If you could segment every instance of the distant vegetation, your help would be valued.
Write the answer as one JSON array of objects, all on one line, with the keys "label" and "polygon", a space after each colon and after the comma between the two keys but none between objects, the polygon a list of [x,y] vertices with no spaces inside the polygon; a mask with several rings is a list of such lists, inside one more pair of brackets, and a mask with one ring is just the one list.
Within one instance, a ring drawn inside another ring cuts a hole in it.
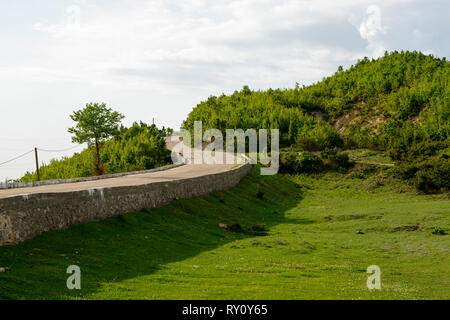
[{"label": "distant vegetation", "polygon": [[[100,155],[102,165],[105,174],[149,169],[170,163],[170,151],[166,150],[164,137],[172,132],[172,130],[163,128],[159,129],[154,125],[149,125],[142,122],[138,123],[134,123],[129,129],[122,126],[118,129],[117,135],[103,143]],[[96,164],[96,154],[95,145],[71,157],[65,157],[60,160],[54,159],[48,164],[40,167],[40,172],[41,180],[62,179],[92,176],[97,175]],[[37,181],[36,172],[26,172],[28,173],[19,180],[24,182]]]},{"label": "distant vegetation", "polygon": [[279,128],[281,133],[281,144],[292,149],[311,151],[326,151],[334,148],[347,149],[366,148],[385,151],[397,165],[390,171],[393,176],[411,181],[421,191],[429,192],[450,191],[450,85],[450,64],[447,60],[416,52],[393,52],[375,60],[365,58],[345,71],[340,66],[335,74],[313,85],[300,87],[298,83],[294,89],[270,89],[266,91],[252,91],[246,86],[230,95],[212,96],[192,110],[182,127],[192,131],[194,120],[203,120],[203,129],[216,128],[223,130],[227,128]]}]

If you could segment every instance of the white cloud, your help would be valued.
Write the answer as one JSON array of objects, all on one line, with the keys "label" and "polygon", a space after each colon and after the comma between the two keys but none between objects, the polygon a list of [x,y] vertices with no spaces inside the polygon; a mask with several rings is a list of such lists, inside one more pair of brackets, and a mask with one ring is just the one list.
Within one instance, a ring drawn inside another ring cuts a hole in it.
[{"label": "white cloud", "polygon": [[[309,83],[335,70],[338,65],[367,54],[357,46],[349,48],[335,44],[332,48],[310,36],[308,40],[300,34],[316,27],[328,25],[331,33],[334,25],[348,24],[348,15],[359,11],[370,2],[353,0],[342,3],[330,0],[316,1],[283,0],[279,1],[255,0],[209,1],[204,0],[168,1],[148,1],[138,0],[131,5],[114,2],[109,9],[85,2],[69,6],[59,22],[34,24],[35,30],[45,32],[53,37],[40,66],[44,79],[54,77],[60,74],[70,74],[71,78],[109,85],[116,85],[119,78],[128,80],[122,85],[158,88],[163,91],[176,89],[208,88],[213,91],[217,88],[228,90],[246,83],[259,87],[292,85],[297,81]],[[371,5],[367,9],[367,15],[357,27],[361,37],[368,42],[369,55],[381,55],[385,50],[381,37],[387,28],[381,24],[380,7]],[[346,35],[339,35],[344,41]]]},{"label": "white cloud", "polygon": [[368,7],[366,11],[369,16],[360,24],[359,31],[362,38],[367,39],[373,38],[378,33],[383,31],[383,29],[381,25],[381,11],[379,7],[375,5],[372,5]]},{"label": "white cloud", "polygon": [[380,6],[376,5],[370,5],[366,8],[365,13],[366,13],[363,19],[360,23],[356,23],[358,19],[353,15],[350,15],[348,21],[357,28],[362,39],[364,39],[367,41],[367,45],[368,55],[372,57],[379,57],[383,55],[386,49],[383,43],[383,37],[386,33],[388,28],[382,24],[382,17],[381,10]]},{"label": "white cloud", "polygon": [[[63,70],[80,79],[89,74],[89,81],[114,82],[117,76],[143,80],[130,83],[162,87],[166,85],[203,86],[215,87],[214,81],[224,83],[226,87],[235,86],[237,79],[241,84],[256,79],[260,84],[271,74],[273,78],[284,79],[283,83],[293,83],[297,80],[311,81],[316,77],[309,76],[311,65],[307,70],[296,68],[322,55],[324,45],[307,43],[295,36],[295,32],[305,27],[323,24],[325,19],[336,19],[338,15],[346,16],[345,10],[336,10],[332,1],[322,8],[312,1],[223,1],[213,2],[193,0],[189,1],[147,1],[128,8],[120,7],[120,10],[106,10],[92,5],[72,6],[67,9],[65,18],[60,22],[34,25],[36,30],[49,33],[54,38],[43,62],[48,63],[53,75],[57,74],[54,69]],[[325,73],[330,66],[325,63],[318,63],[316,73]],[[302,61],[293,55],[299,51],[303,52]]]},{"label": "white cloud", "polygon": [[62,37],[67,36],[71,34],[78,33],[80,30],[81,12],[80,6],[74,4],[68,6],[65,10],[63,22],[61,23],[50,24],[48,23],[35,23],[33,27],[35,30],[40,31],[46,32],[55,37]]}]

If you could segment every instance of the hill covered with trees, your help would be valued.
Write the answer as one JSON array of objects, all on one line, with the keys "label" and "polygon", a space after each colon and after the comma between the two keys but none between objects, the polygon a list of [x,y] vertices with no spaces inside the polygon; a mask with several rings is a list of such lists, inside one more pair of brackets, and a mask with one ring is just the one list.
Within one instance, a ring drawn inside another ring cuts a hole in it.
[{"label": "hill covered with trees", "polygon": [[397,164],[391,171],[392,175],[414,182],[419,190],[430,192],[450,190],[450,161],[449,157],[450,115],[450,63],[444,58],[438,58],[417,52],[401,52],[388,53],[378,59],[364,58],[346,70],[341,67],[332,75],[312,85],[300,87],[297,83],[294,89],[271,89],[264,91],[252,91],[246,86],[230,95],[212,96],[195,107],[182,126],[192,132],[194,120],[203,120],[203,129],[216,128],[223,130],[227,128],[280,128],[282,146],[288,146],[310,151],[324,151],[335,148],[346,149],[366,148],[385,151]]}]

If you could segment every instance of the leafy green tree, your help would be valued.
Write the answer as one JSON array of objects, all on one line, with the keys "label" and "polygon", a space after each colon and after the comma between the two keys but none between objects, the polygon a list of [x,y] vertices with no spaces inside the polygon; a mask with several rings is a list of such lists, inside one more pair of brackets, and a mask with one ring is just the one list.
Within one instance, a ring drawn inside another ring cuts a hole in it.
[{"label": "leafy green tree", "polygon": [[104,169],[101,158],[100,150],[106,140],[120,133],[119,127],[120,123],[125,116],[107,107],[105,103],[88,103],[82,110],[74,111],[70,118],[77,123],[76,126],[68,129],[69,133],[73,134],[72,141],[82,144],[83,143],[87,143],[89,147],[93,147],[95,152],[95,168],[98,175],[103,175]]},{"label": "leafy green tree", "polygon": [[108,172],[120,172],[135,171],[149,169],[171,162],[171,153],[166,147],[164,136],[168,130],[164,128],[160,130],[154,125],[148,125],[142,122],[138,123],[136,122],[128,129],[122,128],[121,133],[108,141],[102,153],[102,161],[106,165]]}]

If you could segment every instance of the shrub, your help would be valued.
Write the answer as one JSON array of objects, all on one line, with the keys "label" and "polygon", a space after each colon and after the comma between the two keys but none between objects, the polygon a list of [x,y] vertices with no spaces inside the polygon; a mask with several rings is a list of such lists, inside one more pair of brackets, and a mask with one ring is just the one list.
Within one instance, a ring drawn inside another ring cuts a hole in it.
[{"label": "shrub", "polygon": [[450,190],[450,160],[447,155],[443,155],[422,162],[416,165],[418,170],[415,177],[415,185],[417,189],[423,192],[427,193],[431,193],[444,192]]},{"label": "shrub", "polygon": [[320,172],[323,167],[323,162],[321,158],[313,154],[306,152],[297,153],[293,152],[289,152],[285,153],[281,153],[280,162],[280,171],[290,173],[315,173]]},{"label": "shrub", "polygon": [[250,231],[261,232],[266,231],[266,227],[265,224],[257,224],[253,225],[250,229],[252,230]]},{"label": "shrub", "polygon": [[302,150],[311,151],[320,151],[320,148],[317,142],[314,138],[310,137],[302,138],[304,137],[299,137],[298,139],[297,137],[296,143],[295,145]]},{"label": "shrub", "polygon": [[289,173],[295,173],[297,169],[296,164],[297,166],[296,160],[297,156],[297,152],[283,152],[281,153],[280,154],[280,172]]},{"label": "shrub", "polygon": [[353,166],[354,162],[349,159],[348,153],[342,152],[341,152],[336,148],[328,148],[321,152],[321,156],[323,160],[328,160],[326,164],[328,166],[334,169],[338,169],[340,168],[347,169]]},{"label": "shrub", "polygon": [[241,233],[245,232],[245,231],[240,224],[236,223],[235,223],[230,226],[230,230],[233,232]]},{"label": "shrub", "polygon": [[412,163],[408,163],[404,162],[405,163],[399,163],[390,171],[393,176],[397,178],[399,178],[405,180],[413,179],[415,176],[418,170],[416,164]]},{"label": "shrub", "polygon": [[331,125],[321,123],[316,125],[312,128],[305,128],[299,135],[297,139],[297,145],[302,146],[305,150],[312,151],[316,151],[323,150],[327,148],[339,147],[343,145],[343,141],[338,134]]},{"label": "shrub", "polygon": [[441,154],[443,155],[436,156],[423,160],[419,160],[412,158],[407,161],[398,162],[394,168],[390,170],[391,174],[395,177],[413,182],[417,190],[426,193],[448,192],[450,189],[450,157],[446,154]]},{"label": "shrub", "polygon": [[387,154],[394,160],[411,162],[411,160],[416,160],[414,161],[425,159],[436,155],[439,151],[444,149],[449,146],[449,141],[421,141],[410,145],[402,142],[393,143],[389,146],[387,150]]},{"label": "shrub", "polygon": [[439,227],[435,227],[433,228],[431,233],[435,235],[447,235],[447,232],[443,229]]}]

